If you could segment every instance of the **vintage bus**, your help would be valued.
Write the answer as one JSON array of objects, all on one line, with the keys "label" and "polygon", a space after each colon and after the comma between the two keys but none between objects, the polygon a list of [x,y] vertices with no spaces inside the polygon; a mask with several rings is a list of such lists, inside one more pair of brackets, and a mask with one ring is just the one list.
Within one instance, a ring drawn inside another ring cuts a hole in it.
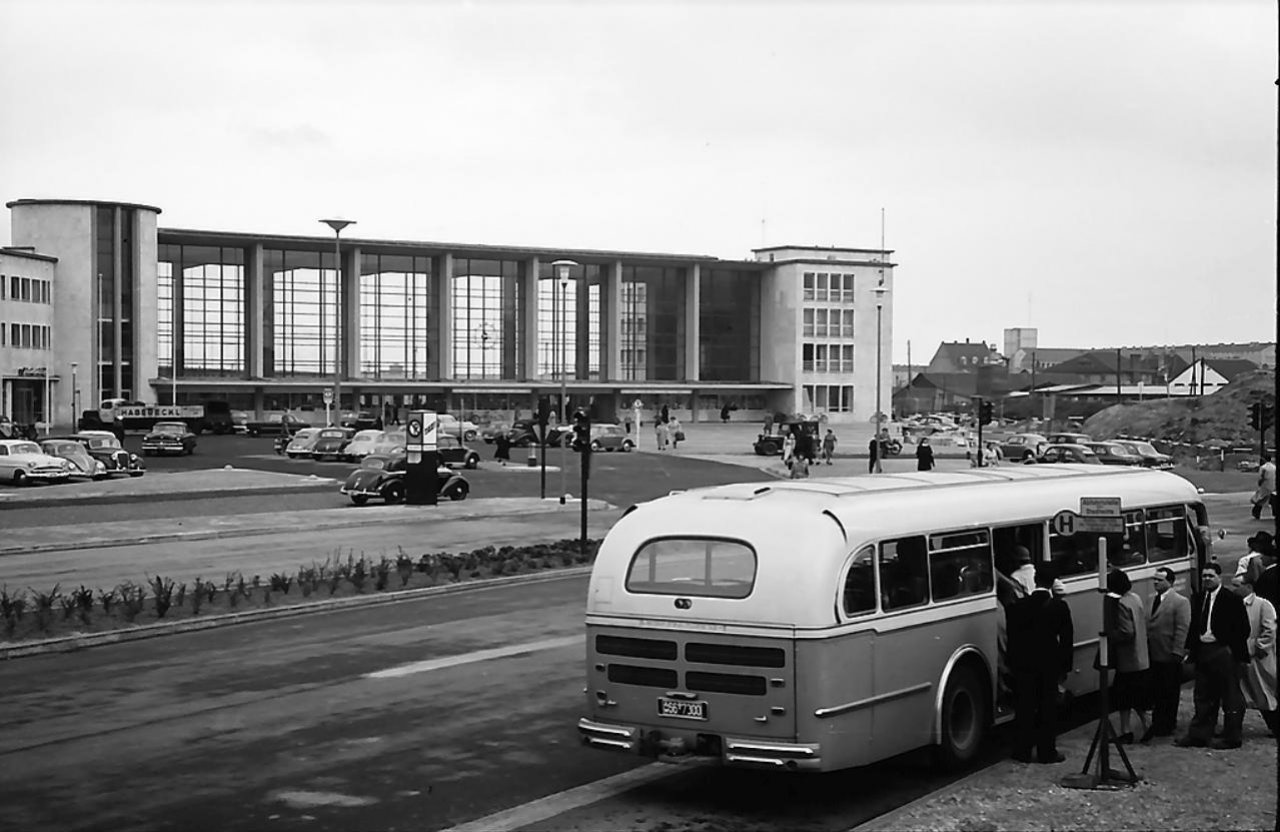
[{"label": "vintage bus", "polygon": [[[861,765],[930,745],[942,764],[961,765],[974,756],[990,726],[1013,718],[1001,671],[1003,610],[1015,546],[1026,546],[1036,563],[1051,562],[1060,574],[1075,626],[1075,663],[1066,685],[1075,695],[1097,690],[1097,673],[1092,667],[1103,613],[1099,585],[1099,539],[1106,537],[1107,564],[1124,569],[1145,596],[1157,565],[1174,568],[1187,591],[1209,553],[1208,518],[1196,487],[1170,472],[1097,466],[1052,465],[737,484],[680,492],[629,509],[607,534],[593,567],[587,602],[587,712],[577,725],[584,745],[671,760],[701,754],[731,765],[821,772]],[[1056,535],[1054,514],[1079,510],[1084,497],[1120,498],[1123,533]]]}]

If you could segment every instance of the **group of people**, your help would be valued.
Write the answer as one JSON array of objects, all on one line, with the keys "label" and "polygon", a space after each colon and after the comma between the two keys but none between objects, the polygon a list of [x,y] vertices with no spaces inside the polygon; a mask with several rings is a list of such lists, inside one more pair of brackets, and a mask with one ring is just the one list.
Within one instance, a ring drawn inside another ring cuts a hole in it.
[{"label": "group of people", "polygon": [[[1190,599],[1177,592],[1175,571],[1167,567],[1155,569],[1153,594],[1147,603],[1134,591],[1127,573],[1114,568],[1107,575],[1106,669],[1115,673],[1110,689],[1112,708],[1118,712],[1117,743],[1135,743],[1134,727],[1141,727],[1140,743],[1175,734],[1184,665],[1191,664],[1194,676],[1194,714],[1186,733],[1173,743],[1179,747],[1241,748],[1246,708],[1257,710],[1273,738],[1280,729],[1277,705],[1277,551],[1272,535],[1262,531],[1248,539],[1249,554],[1240,559],[1232,579],[1224,582],[1218,562],[1208,561],[1200,572],[1201,590]],[[1073,625],[1052,564],[1032,564],[1029,552],[1018,546],[1017,569],[1001,579],[1005,588],[1002,600],[1006,622],[1001,634],[1015,711],[1014,758],[1024,762],[1054,763],[1065,759],[1056,747],[1057,711],[1061,688],[1073,666]]]},{"label": "group of people", "polygon": [[665,451],[669,447],[673,450],[678,450],[679,442],[685,440],[685,435],[678,419],[670,414],[669,405],[663,405],[655,422],[655,434],[656,446],[659,451]]},{"label": "group of people", "polygon": [[784,435],[782,447],[782,458],[784,466],[788,469],[790,478],[799,479],[808,477],[810,466],[821,463],[832,465],[835,449],[838,443],[838,438],[832,429],[827,429],[825,435],[820,439],[814,434],[806,430],[792,429]]}]

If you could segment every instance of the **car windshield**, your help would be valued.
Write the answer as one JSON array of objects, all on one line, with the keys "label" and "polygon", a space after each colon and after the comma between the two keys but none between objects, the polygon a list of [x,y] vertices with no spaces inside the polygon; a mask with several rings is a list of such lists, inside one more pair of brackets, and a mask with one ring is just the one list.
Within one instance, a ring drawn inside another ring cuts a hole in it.
[{"label": "car windshield", "polygon": [[1134,442],[1129,444],[1137,451],[1142,454],[1153,455],[1160,455],[1160,452],[1155,449],[1151,444],[1143,442]]},{"label": "car windshield", "polygon": [[26,442],[12,444],[9,446],[11,455],[28,454],[42,454],[40,447],[34,443]]},{"label": "car windshield", "polygon": [[376,430],[365,430],[357,432],[353,438],[353,443],[358,442],[375,442],[383,437],[383,432]]},{"label": "car windshield", "polygon": [[346,435],[345,431],[334,429],[322,430],[319,435],[325,438],[345,438]]},{"label": "car windshield", "polygon": [[365,469],[380,470],[385,468],[387,460],[377,457],[366,457],[363,461],[361,467]]},{"label": "car windshield", "polygon": [[54,455],[70,455],[83,454],[85,449],[77,443],[71,442],[49,442],[42,445],[44,452]]},{"label": "car windshield", "polygon": [[181,435],[186,433],[186,425],[183,423],[162,423],[155,424],[153,432],[165,434],[177,434]]},{"label": "car windshield", "polygon": [[439,434],[437,437],[438,448],[442,450],[445,449],[452,449],[461,446],[456,437],[445,434]]},{"label": "car windshield", "polygon": [[92,437],[88,439],[90,448],[94,449],[113,450],[121,447],[117,439],[113,436],[104,436],[102,437]]},{"label": "car windshield", "polygon": [[306,428],[298,431],[294,436],[293,442],[298,443],[312,439],[316,437],[318,433],[317,429]]}]

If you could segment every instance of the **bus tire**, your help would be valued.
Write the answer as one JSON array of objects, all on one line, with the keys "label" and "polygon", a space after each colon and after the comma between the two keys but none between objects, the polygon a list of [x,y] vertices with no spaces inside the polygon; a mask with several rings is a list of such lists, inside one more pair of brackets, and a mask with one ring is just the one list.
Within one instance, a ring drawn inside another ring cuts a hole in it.
[{"label": "bus tire", "polygon": [[942,768],[952,770],[963,767],[973,760],[979,752],[989,724],[989,708],[986,688],[979,674],[970,665],[957,665],[950,676],[941,702],[941,730],[938,744],[935,751],[936,760]]}]

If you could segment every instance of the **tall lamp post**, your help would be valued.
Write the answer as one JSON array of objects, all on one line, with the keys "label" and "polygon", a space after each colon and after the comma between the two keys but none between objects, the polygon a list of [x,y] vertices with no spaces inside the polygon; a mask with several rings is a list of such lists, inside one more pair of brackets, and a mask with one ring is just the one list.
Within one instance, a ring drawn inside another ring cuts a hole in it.
[{"label": "tall lamp post", "polygon": [[[334,424],[340,424],[342,364],[342,332],[341,321],[342,303],[340,237],[341,231],[349,225],[356,224],[353,220],[332,218],[319,220],[335,232],[335,284],[338,300],[335,306],[336,310],[334,328],[335,340],[333,394]],[[321,313],[323,316],[324,300],[321,296]]]},{"label": "tall lamp post", "polygon": [[882,414],[881,390],[882,384],[882,310],[885,296],[889,290],[883,285],[883,279],[873,290],[876,301],[876,388],[875,439],[877,450],[874,469],[876,473],[882,472],[881,458],[885,450],[881,442]]},{"label": "tall lamp post", "polygon": [[77,375],[78,367],[78,362],[70,361],[71,375],[71,405],[72,411],[71,418],[72,430],[78,429],[78,379]]},{"label": "tall lamp post", "polygon": [[560,399],[558,411],[558,424],[560,428],[559,440],[561,447],[561,477],[560,504],[565,504],[567,458],[565,446],[566,435],[564,428],[566,421],[566,361],[567,323],[564,308],[571,268],[580,265],[575,261],[563,259],[553,261],[552,266],[560,286],[560,290],[555,311],[559,316],[560,324],[559,331],[560,335],[557,355],[560,374]]}]

